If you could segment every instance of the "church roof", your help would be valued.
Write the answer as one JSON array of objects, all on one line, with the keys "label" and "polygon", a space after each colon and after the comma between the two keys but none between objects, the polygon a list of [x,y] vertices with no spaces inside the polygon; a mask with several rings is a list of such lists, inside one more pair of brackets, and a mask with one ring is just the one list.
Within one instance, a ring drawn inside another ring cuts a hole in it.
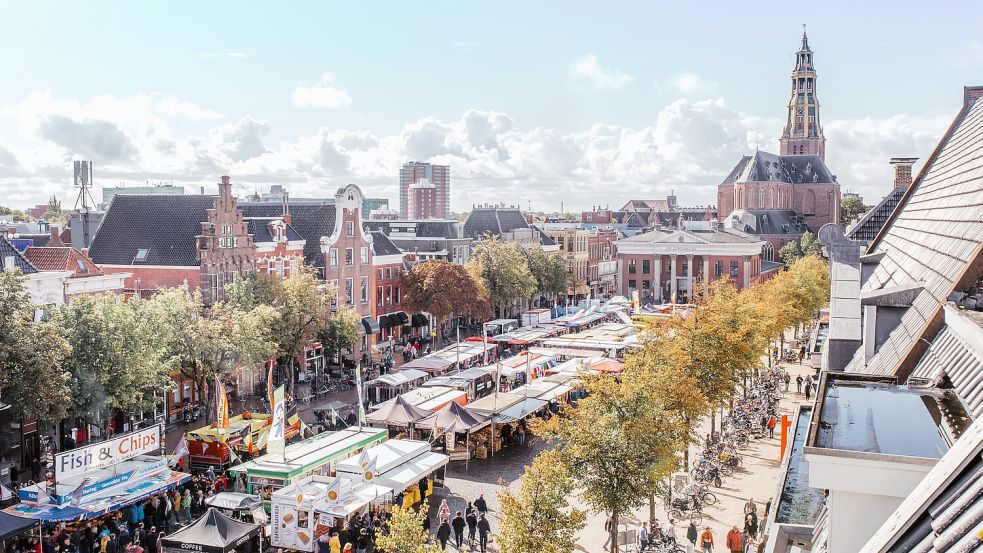
[{"label": "church roof", "polygon": [[722,184],[758,182],[774,182],[792,184],[836,183],[835,175],[832,174],[818,155],[780,155],[759,151],[752,156],[745,156],[735,167]]},{"label": "church roof", "polygon": [[809,229],[801,217],[791,210],[736,210],[728,216],[727,224],[734,228],[752,235],[779,235],[783,234],[800,235]]}]

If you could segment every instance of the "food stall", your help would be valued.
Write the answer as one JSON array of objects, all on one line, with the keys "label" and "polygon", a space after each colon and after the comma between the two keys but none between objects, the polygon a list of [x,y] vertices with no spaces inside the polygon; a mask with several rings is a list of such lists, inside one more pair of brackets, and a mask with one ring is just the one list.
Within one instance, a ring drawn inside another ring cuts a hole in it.
[{"label": "food stall", "polygon": [[[550,355],[536,354],[524,351],[513,357],[501,360],[494,365],[490,365],[486,368],[492,371],[492,376],[499,382],[502,391],[508,391],[544,375],[556,362],[555,358]],[[501,373],[496,379],[496,374],[500,369]]]},{"label": "food stall", "polygon": [[[444,386],[430,386],[428,387],[421,387],[399,395],[397,398],[401,398],[405,402],[411,405],[431,410],[435,410],[452,401],[464,404],[467,404],[467,394],[465,392]],[[372,411],[377,411],[390,407],[397,399],[393,399],[371,407]],[[433,407],[424,407],[425,404],[431,405]]]},{"label": "food stall", "polygon": [[[259,454],[264,450],[272,418],[269,414],[247,412],[230,418],[228,428],[216,428],[216,423],[185,433],[192,468],[205,470],[210,466],[223,469],[238,461],[237,457],[247,452],[251,457]],[[288,440],[296,436],[302,429],[303,423],[296,414],[288,418],[284,436]]]},{"label": "food stall", "polygon": [[600,324],[587,330],[544,340],[542,345],[546,348],[555,348],[575,350],[588,350],[598,352],[597,355],[605,355],[611,357],[622,355],[627,348],[636,345],[638,340],[636,326],[620,323],[610,322]]},{"label": "food stall", "polygon": [[271,517],[273,529],[271,536],[272,547],[309,552],[315,551],[320,536],[342,529],[348,517],[357,512],[385,508],[392,496],[392,489],[365,481],[360,472],[357,479],[347,480],[340,477],[313,475],[301,479],[273,493],[271,497]]},{"label": "food stall", "polygon": [[384,406],[366,415],[366,421],[371,424],[375,424],[393,429],[398,432],[404,432],[411,438],[415,433],[415,425],[433,416],[432,412],[418,407],[405,400],[404,395],[400,395]]},{"label": "food stall", "polygon": [[546,407],[548,402],[540,399],[525,396],[511,392],[503,392],[482,398],[468,405],[469,411],[490,417],[492,424],[473,433],[472,438],[472,446],[474,450],[474,457],[484,459],[500,450],[503,445],[508,445],[517,431],[524,425],[523,421],[541,411]]},{"label": "food stall", "polygon": [[384,402],[423,384],[429,376],[428,372],[410,368],[382,375],[365,383],[367,401],[375,404]]},{"label": "food stall", "polygon": [[268,499],[271,492],[290,484],[300,478],[313,474],[329,474],[334,471],[338,462],[358,453],[364,448],[385,441],[389,436],[385,429],[366,427],[352,427],[339,431],[322,433],[297,443],[287,445],[283,454],[271,453],[228,469],[235,477],[236,489],[252,493],[262,492],[264,499]]},{"label": "food stall", "polygon": [[184,553],[188,551],[194,551],[206,553],[229,553],[233,552],[250,553],[260,551],[260,526],[232,519],[215,508],[209,508],[203,516],[193,523],[161,539],[162,553]]},{"label": "food stall", "polygon": [[7,513],[48,523],[89,520],[123,508],[170,489],[190,479],[189,474],[171,470],[165,457],[159,455],[162,435],[162,425],[158,424],[105,441],[91,444],[55,454],[53,471],[55,482],[36,484],[20,488],[17,492],[22,502],[5,509]]},{"label": "food stall", "polygon": [[[443,487],[444,469],[449,459],[448,455],[432,452],[429,442],[415,440],[393,439],[371,447],[365,452],[370,464],[374,464],[376,471],[375,483],[392,489],[395,495],[402,498],[403,506],[413,505],[429,497],[435,487]],[[363,469],[356,458],[350,458],[338,464],[337,473],[341,478],[356,482],[361,481]],[[420,483],[425,481],[425,485],[421,488]]]}]

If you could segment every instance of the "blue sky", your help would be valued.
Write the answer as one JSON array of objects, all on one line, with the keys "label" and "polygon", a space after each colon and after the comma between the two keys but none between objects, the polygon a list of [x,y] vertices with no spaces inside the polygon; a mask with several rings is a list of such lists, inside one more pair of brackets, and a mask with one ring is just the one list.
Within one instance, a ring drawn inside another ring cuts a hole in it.
[{"label": "blue sky", "polygon": [[927,156],[959,105],[962,85],[983,83],[983,47],[978,30],[983,3],[932,6],[911,2],[758,3],[414,2],[342,3],[294,2],[276,7],[255,2],[133,3],[20,3],[7,4],[0,19],[0,69],[5,77],[0,92],[0,192],[17,206],[43,201],[50,194],[69,195],[71,159],[93,159],[99,184],[169,180],[196,188],[228,172],[243,192],[285,182],[296,195],[324,194],[345,182],[360,183],[369,195],[394,198],[399,162],[420,157],[452,165],[454,210],[487,201],[531,201],[534,208],[585,207],[599,203],[621,204],[630,197],[659,197],[674,188],[685,204],[715,203],[715,186],[742,154],[759,147],[773,149],[787,97],[789,70],[805,22],[816,57],[829,163],[843,185],[874,201],[888,189],[890,155]]}]

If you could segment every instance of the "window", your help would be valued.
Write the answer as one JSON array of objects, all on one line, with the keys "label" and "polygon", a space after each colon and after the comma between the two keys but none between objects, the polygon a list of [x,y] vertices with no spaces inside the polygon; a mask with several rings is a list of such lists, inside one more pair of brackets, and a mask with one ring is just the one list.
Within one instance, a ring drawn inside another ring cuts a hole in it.
[{"label": "window", "polygon": [[393,288],[390,284],[386,289],[386,305],[391,305],[392,303],[392,296]]},{"label": "window", "polygon": [[345,265],[347,266],[351,266],[354,264],[353,255],[353,248],[346,248],[345,255]]},{"label": "window", "polygon": [[351,237],[355,235],[355,225],[354,221],[348,221],[347,224],[347,235]]},{"label": "window", "polygon": [[330,248],[330,266],[334,267],[338,267],[338,250],[335,248]]},{"label": "window", "polygon": [[628,280],[628,286],[629,290],[632,290],[636,288],[636,280]]},{"label": "window", "polygon": [[384,270],[383,268],[379,268],[378,271],[378,280],[383,280],[384,278]]},{"label": "window", "polygon": [[220,282],[218,274],[209,274],[209,280],[208,284],[211,298],[217,298],[219,291]]},{"label": "window", "polygon": [[683,262],[682,260],[682,269],[683,275],[688,275],[688,260],[684,260]]},{"label": "window", "polygon": [[369,302],[368,301],[369,277],[361,277],[360,296],[360,302],[364,304]]},{"label": "window", "polygon": [[715,261],[714,276],[718,277],[722,276],[723,272],[723,262],[721,261]]},{"label": "window", "polygon": [[345,297],[346,303],[350,305],[353,304],[354,297],[353,296],[353,278],[346,278],[345,287]]},{"label": "window", "polygon": [[382,306],[383,304],[383,287],[381,286],[377,286],[377,306]]},{"label": "window", "polygon": [[736,261],[731,261],[730,264],[730,273],[729,273],[731,277],[737,277],[738,275],[738,262]]},{"label": "window", "polygon": [[275,261],[275,271],[280,277],[284,277],[284,260],[278,256]]},{"label": "window", "polygon": [[363,265],[368,263],[368,248],[366,247],[361,247],[360,254],[361,264],[364,264]]},{"label": "window", "polygon": [[393,289],[393,303],[396,304],[400,303],[400,290],[399,286],[394,286]]},{"label": "window", "polygon": [[393,271],[391,267],[388,267],[385,269],[386,273],[386,279],[392,279],[393,277]]},{"label": "window", "polygon": [[631,274],[635,274],[637,271],[636,264],[636,260],[632,259],[630,261],[629,259],[628,269],[628,273]]}]

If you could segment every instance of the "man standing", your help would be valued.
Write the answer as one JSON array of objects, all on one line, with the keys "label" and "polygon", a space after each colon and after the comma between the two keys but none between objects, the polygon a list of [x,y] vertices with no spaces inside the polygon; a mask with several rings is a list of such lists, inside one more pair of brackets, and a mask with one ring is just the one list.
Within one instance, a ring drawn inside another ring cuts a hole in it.
[{"label": "man standing", "polygon": [[801,394],[802,393],[802,389],[803,379],[801,375],[798,375],[796,378],[797,389],[797,393]]},{"label": "man standing", "polygon": [[647,522],[643,522],[639,529],[637,537],[637,541],[638,551],[643,551],[647,548],[649,539],[649,535],[647,527]]},{"label": "man standing", "polygon": [[746,516],[751,513],[756,513],[757,509],[757,506],[752,497],[747,502],[744,506],[744,515]]},{"label": "man standing", "polygon": [[806,382],[805,391],[805,398],[806,400],[810,400],[812,389],[812,387],[811,382]]},{"label": "man standing", "polygon": [[486,551],[487,544],[490,531],[490,525],[483,511],[479,516],[478,524],[477,527],[479,535],[479,541],[481,553],[485,553]]},{"label": "man standing", "polygon": [[791,379],[790,374],[786,371],[783,379],[785,387],[785,391],[788,392],[789,390],[790,383]]},{"label": "man standing", "polygon": [[692,519],[687,530],[687,539],[689,543],[687,547],[688,553],[692,553],[697,543],[698,537],[698,530]]},{"label": "man standing", "polygon": [[726,536],[726,546],[731,553],[743,553],[742,540],[741,533],[735,524]]},{"label": "man standing", "polygon": [[611,540],[611,529],[613,524],[613,520],[611,516],[608,516],[605,521],[604,528],[606,539],[602,547],[605,550],[607,550]]},{"label": "man standing", "polygon": [[770,416],[767,424],[769,433],[769,438],[775,438],[775,429],[777,424],[775,416]]},{"label": "man standing", "polygon": [[466,526],[466,522],[462,515],[462,511],[457,511],[455,516],[451,523],[454,532],[456,549],[460,550],[462,546],[464,537],[464,530]]},{"label": "man standing", "polygon": [[706,527],[700,536],[699,541],[702,553],[712,553],[714,545],[714,539],[710,527]]}]

